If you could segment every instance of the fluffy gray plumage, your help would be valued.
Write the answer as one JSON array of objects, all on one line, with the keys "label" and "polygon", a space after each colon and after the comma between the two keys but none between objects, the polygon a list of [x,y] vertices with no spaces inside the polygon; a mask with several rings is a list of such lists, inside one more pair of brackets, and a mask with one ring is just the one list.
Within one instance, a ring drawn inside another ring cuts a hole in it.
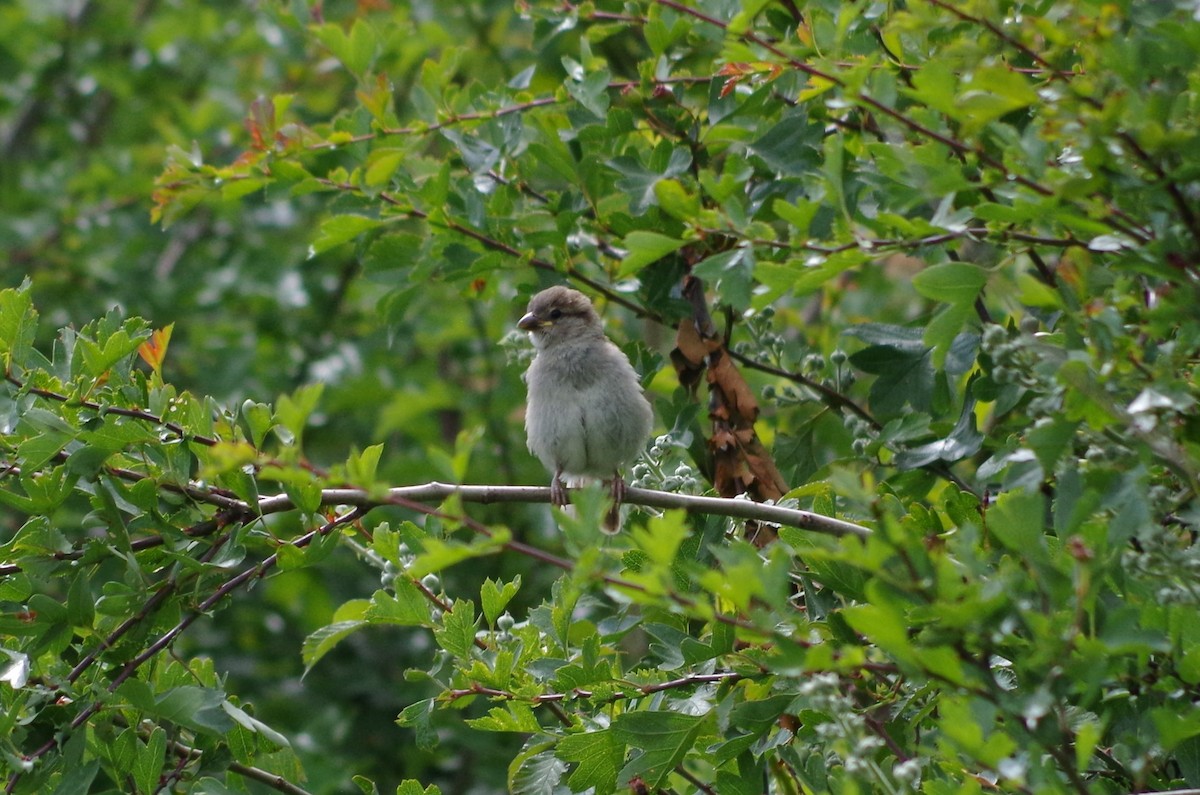
[{"label": "fluffy gray plumage", "polygon": [[639,454],[652,428],[652,410],[641,389],[638,377],[628,359],[605,335],[601,320],[586,295],[567,287],[555,286],[535,294],[517,327],[528,331],[537,353],[525,375],[528,391],[526,423],[528,447],[552,473],[552,502],[561,506],[568,502],[563,477],[573,485],[586,478],[612,479],[614,504],[605,522],[605,529],[614,533],[619,525],[618,506],[625,487],[619,469]]}]

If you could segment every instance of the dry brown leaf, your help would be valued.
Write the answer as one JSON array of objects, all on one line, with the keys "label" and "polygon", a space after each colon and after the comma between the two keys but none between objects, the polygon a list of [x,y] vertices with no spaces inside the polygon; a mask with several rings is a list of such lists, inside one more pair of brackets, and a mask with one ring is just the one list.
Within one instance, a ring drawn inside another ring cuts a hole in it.
[{"label": "dry brown leaf", "polygon": [[[771,456],[757,436],[753,426],[759,414],[757,399],[735,363],[730,357],[710,315],[701,280],[688,275],[684,280],[683,293],[693,308],[693,316],[680,322],[671,359],[681,383],[694,393],[702,376],[706,377],[710,389],[708,410],[712,426],[708,447],[712,462],[713,487],[721,496],[730,498],[746,493],[755,501],[778,500],[788,489]],[[756,544],[763,545],[772,541],[775,535],[758,526],[747,526],[748,535]]]}]

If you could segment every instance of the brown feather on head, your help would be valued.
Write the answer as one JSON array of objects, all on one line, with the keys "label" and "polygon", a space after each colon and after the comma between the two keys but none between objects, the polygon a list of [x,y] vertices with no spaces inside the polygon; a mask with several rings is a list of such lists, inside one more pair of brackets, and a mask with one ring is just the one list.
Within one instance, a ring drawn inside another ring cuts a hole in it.
[{"label": "brown feather on head", "polygon": [[530,301],[527,312],[518,323],[518,328],[533,333],[536,338],[557,336],[554,328],[572,329],[575,334],[591,332],[603,333],[602,323],[591,302],[583,293],[564,286],[553,286],[536,294]]}]

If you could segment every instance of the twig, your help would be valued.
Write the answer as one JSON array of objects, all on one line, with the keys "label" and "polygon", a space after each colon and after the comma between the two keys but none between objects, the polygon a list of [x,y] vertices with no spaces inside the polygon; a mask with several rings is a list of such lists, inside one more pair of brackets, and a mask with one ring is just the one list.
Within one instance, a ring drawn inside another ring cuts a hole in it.
[{"label": "twig", "polygon": [[[286,795],[311,795],[308,791],[272,772],[234,761],[229,763],[228,769],[242,776],[259,782]],[[199,749],[189,746],[175,740],[168,740],[168,746],[171,752],[188,762],[201,759],[205,753]]]}]

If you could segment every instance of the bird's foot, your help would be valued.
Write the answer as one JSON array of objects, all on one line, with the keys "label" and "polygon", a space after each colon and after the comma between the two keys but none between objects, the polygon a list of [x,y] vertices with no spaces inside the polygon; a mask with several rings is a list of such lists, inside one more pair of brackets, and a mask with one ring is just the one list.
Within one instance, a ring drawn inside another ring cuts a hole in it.
[{"label": "bird's foot", "polygon": [[611,486],[611,491],[614,504],[619,505],[625,498],[627,487],[625,482],[619,473],[614,473],[614,477]]},{"label": "bird's foot", "polygon": [[561,473],[555,473],[551,481],[550,492],[551,504],[557,507],[565,507],[569,502],[567,489],[561,478]]},{"label": "bird's foot", "polygon": [[614,534],[618,532],[621,524],[620,509],[626,493],[626,484],[618,471],[611,482],[612,504],[605,517],[602,529],[605,533]]}]

